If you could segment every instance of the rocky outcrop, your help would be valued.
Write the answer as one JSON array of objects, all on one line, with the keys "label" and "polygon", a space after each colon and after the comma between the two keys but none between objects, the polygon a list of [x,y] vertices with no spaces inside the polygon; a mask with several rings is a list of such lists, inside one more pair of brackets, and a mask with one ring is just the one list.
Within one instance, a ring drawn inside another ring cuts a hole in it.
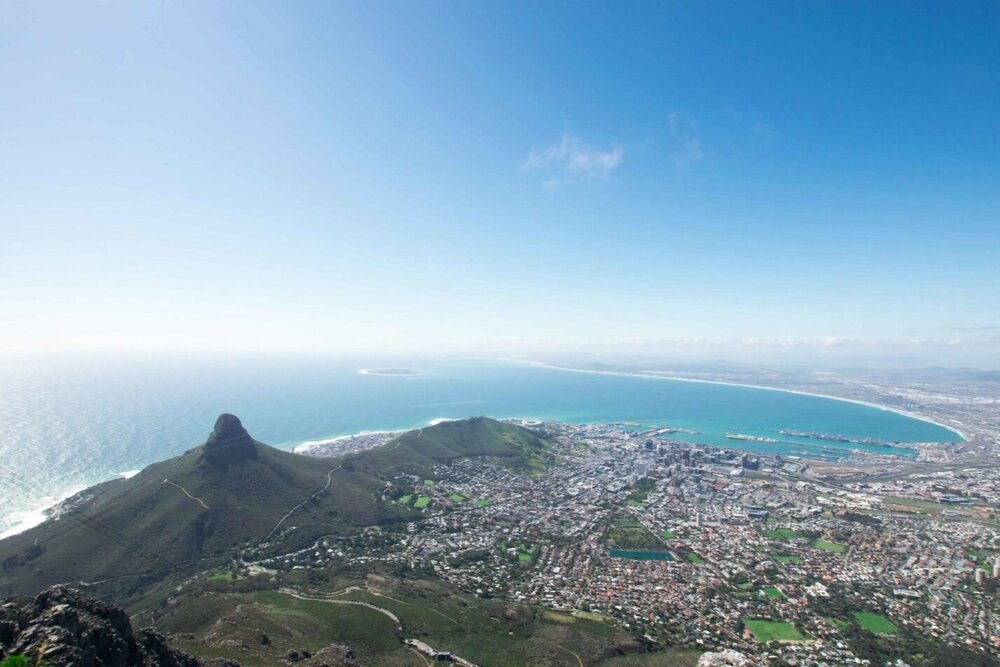
[{"label": "rocky outcrop", "polygon": [[150,630],[133,631],[129,618],[122,609],[103,603],[76,590],[61,586],[54,586],[34,597],[10,600],[0,603],[0,658],[10,655],[22,655],[29,659],[29,664],[43,664],[54,667],[201,667],[205,664],[187,654],[169,647],[162,636]]},{"label": "rocky outcrop", "polygon": [[243,426],[238,417],[230,414],[223,414],[218,417],[213,430],[203,448],[203,458],[211,464],[224,468],[229,465],[238,462],[257,458],[257,450],[253,439]]},{"label": "rocky outcrop", "polygon": [[747,656],[730,648],[720,652],[709,652],[701,655],[696,667],[756,667],[759,663]]},{"label": "rocky outcrop", "polygon": [[332,644],[317,652],[313,655],[311,660],[306,663],[309,667],[364,667],[358,662],[353,653],[348,647],[338,644]]}]

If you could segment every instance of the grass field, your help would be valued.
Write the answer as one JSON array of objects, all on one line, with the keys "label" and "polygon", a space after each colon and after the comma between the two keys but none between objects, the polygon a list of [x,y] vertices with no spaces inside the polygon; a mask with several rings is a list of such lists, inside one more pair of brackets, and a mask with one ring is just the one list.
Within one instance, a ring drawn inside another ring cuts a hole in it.
[{"label": "grass field", "polygon": [[660,533],[661,538],[665,540],[669,540],[676,539],[677,536],[675,532],[670,530],[662,530]]},{"label": "grass field", "polygon": [[763,532],[766,537],[777,540],[790,540],[800,536],[800,535],[797,531],[787,528],[779,528],[777,529],[767,530]]},{"label": "grass field", "polygon": [[434,486],[435,483],[434,480],[429,479],[425,479],[423,482],[425,486]]},{"label": "grass field", "polygon": [[881,615],[869,612],[853,612],[853,615],[860,626],[864,629],[876,634],[897,634],[898,628],[888,619]]},{"label": "grass field", "polygon": [[817,539],[812,546],[817,549],[824,550],[836,553],[843,553],[847,551],[847,547],[844,545],[820,539]]},{"label": "grass field", "polygon": [[761,642],[766,642],[775,640],[782,641],[802,641],[807,638],[791,623],[783,621],[757,620],[748,620],[744,622],[746,626],[751,631],[756,639]]},{"label": "grass field", "polygon": [[924,513],[936,513],[940,511],[941,507],[937,502],[892,496],[888,496],[883,499],[883,505],[895,505],[913,509],[913,510]]},{"label": "grass field", "polygon": [[558,612],[546,611],[543,614],[546,620],[561,624],[568,625],[576,622],[576,618],[572,615]]},{"label": "grass field", "polygon": [[803,564],[803,559],[797,556],[791,555],[776,555],[771,558],[776,562],[780,563],[795,564]]},{"label": "grass field", "polygon": [[479,499],[475,501],[479,506],[484,507],[488,507],[491,505],[491,501],[487,499]]},{"label": "grass field", "polygon": [[451,501],[456,502],[462,502],[466,500],[465,497],[460,494],[454,493],[448,496]]},{"label": "grass field", "polygon": [[405,505],[410,503],[412,499],[412,495],[404,495],[398,499],[398,503]]},{"label": "grass field", "polygon": [[591,612],[580,610],[576,610],[571,613],[572,616],[598,622],[605,622],[609,619],[603,615],[595,612]]},{"label": "grass field", "polygon": [[773,586],[769,586],[762,589],[766,597],[771,598],[779,598],[783,599],[787,597],[781,590]]},{"label": "grass field", "polygon": [[413,506],[419,509],[427,507],[431,503],[431,498],[426,496],[421,496],[417,498]]},{"label": "grass field", "polygon": [[696,564],[703,564],[706,560],[698,554],[693,552],[687,553],[687,558],[691,563]]}]

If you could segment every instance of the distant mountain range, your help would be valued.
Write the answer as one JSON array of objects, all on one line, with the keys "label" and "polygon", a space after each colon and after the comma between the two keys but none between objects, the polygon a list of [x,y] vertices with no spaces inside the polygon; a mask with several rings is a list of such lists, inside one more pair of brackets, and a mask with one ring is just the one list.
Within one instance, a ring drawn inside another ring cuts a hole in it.
[{"label": "distant mountain range", "polygon": [[94,486],[67,501],[57,516],[22,534],[0,541],[0,594],[33,594],[55,583],[83,587],[120,602],[132,601],[154,586],[228,561],[242,550],[280,541],[293,547],[345,528],[406,522],[416,516],[416,511],[391,501],[392,479],[401,472],[426,477],[434,466],[467,457],[503,457],[514,469],[534,466],[547,458],[545,436],[519,426],[482,417],[444,423],[405,434],[379,448],[336,459],[313,458],[276,449],[252,439],[235,415],[221,414],[207,442],[175,458],[153,464],[130,479],[118,479]]}]

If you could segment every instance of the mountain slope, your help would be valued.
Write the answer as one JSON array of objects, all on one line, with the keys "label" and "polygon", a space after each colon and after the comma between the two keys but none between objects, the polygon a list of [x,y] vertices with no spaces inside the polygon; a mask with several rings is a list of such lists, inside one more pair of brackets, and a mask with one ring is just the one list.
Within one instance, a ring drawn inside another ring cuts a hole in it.
[{"label": "mountain slope", "polygon": [[234,415],[221,415],[206,443],[177,457],[149,466],[133,478],[100,484],[76,496],[60,517],[0,543],[0,593],[34,593],[52,584],[101,585],[101,592],[120,600],[130,599],[156,582],[204,569],[233,557],[240,548],[283,539],[291,546],[308,545],[315,537],[361,526],[405,521],[414,511],[383,499],[388,480],[399,471],[426,471],[435,465],[470,456],[497,456],[516,464],[529,461],[546,447],[543,438],[526,429],[484,418],[451,422],[405,434],[384,446],[340,459],[320,459],[278,450],[253,440]]},{"label": "mountain slope", "polygon": [[358,454],[346,464],[356,470],[366,471],[383,477],[399,471],[425,476],[433,466],[442,464],[446,465],[457,459],[472,457],[499,457],[514,467],[528,467],[533,460],[544,454],[547,441],[543,435],[519,426],[482,417],[445,422],[404,434],[382,447]]}]

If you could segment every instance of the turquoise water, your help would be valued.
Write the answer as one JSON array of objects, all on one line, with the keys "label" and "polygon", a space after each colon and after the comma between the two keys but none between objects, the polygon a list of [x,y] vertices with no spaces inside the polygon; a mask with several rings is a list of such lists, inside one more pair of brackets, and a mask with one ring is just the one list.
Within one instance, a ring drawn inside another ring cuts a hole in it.
[{"label": "turquoise water", "polygon": [[[7,362],[0,366],[0,533],[26,521],[37,520],[38,510],[74,490],[177,454],[204,441],[218,413],[235,412],[257,439],[286,449],[303,442],[369,430],[393,430],[423,426],[433,419],[480,415],[550,419],[581,423],[623,421],[694,429],[702,433],[684,438],[722,446],[788,454],[837,444],[778,436],[775,430],[786,428],[902,442],[953,441],[959,437],[942,427],[883,410],[841,401],[744,387],[564,371],[510,362],[423,359],[358,360],[175,358],[167,360],[112,361],[93,359]],[[793,444],[744,442],[725,439],[728,430],[797,441]],[[417,376],[361,375],[358,368],[413,368]],[[878,446],[852,445],[844,447],[886,451]]]},{"label": "turquoise water", "polygon": [[637,551],[621,550],[614,549],[609,551],[609,556],[613,557],[640,560],[660,560],[671,561],[675,560],[671,553],[665,552]]}]

